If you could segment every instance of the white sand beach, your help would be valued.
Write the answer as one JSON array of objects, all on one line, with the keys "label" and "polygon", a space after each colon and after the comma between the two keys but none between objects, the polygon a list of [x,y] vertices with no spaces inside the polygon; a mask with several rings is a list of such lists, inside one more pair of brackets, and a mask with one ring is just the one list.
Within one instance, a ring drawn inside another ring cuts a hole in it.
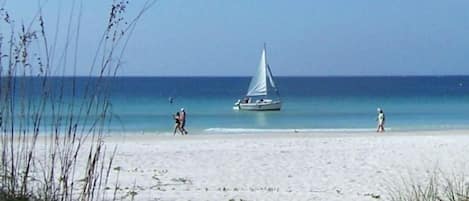
[{"label": "white sand beach", "polygon": [[[137,135],[114,136],[106,139],[107,146],[118,145],[118,150],[113,167],[120,167],[119,180],[122,195],[131,190],[137,192],[134,200],[302,200],[377,200],[370,195],[379,196],[381,200],[386,200],[386,187],[402,178],[421,179],[436,168],[440,170],[461,172],[467,169],[465,164],[469,156],[469,131],[434,131],[432,132],[392,132],[380,134],[370,132],[364,133],[293,133],[271,134],[217,135],[161,136],[149,134]],[[113,178],[118,173],[114,169]]]}]

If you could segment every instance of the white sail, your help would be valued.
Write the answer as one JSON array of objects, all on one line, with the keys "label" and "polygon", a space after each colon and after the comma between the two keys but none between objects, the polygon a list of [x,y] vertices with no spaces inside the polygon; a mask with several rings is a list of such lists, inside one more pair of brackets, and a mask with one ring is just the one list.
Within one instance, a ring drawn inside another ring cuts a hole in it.
[{"label": "white sail", "polygon": [[266,69],[267,69],[266,57],[265,48],[264,48],[261,55],[261,58],[258,69],[256,73],[252,78],[248,89],[247,96],[263,96],[267,95],[267,73]]},{"label": "white sail", "polygon": [[277,88],[273,79],[273,76],[269,65],[267,63],[267,67],[268,73],[267,73],[269,80],[269,81],[273,89],[274,88],[276,91],[277,89]]}]

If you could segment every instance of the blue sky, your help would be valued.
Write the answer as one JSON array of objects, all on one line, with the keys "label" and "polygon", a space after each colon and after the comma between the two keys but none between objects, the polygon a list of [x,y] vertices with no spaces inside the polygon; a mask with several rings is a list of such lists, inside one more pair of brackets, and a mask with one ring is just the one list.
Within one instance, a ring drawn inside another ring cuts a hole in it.
[{"label": "blue sky", "polygon": [[[213,0],[160,0],[145,16],[136,29],[125,57],[125,67],[120,71],[120,75],[175,76],[248,76],[253,74],[258,63],[263,42],[267,42],[269,62],[275,75],[297,75],[320,76],[353,75],[469,75],[469,0],[381,0],[318,0],[314,1],[244,0],[231,1]],[[102,30],[110,1],[84,0],[83,17],[81,58],[78,74],[87,74],[90,54],[99,37],[97,30]],[[5,5],[16,17],[26,21],[37,8],[34,0],[9,0]],[[52,23],[59,6],[64,13],[72,1],[49,0],[44,9]],[[144,1],[134,0],[131,4],[134,9]]]}]

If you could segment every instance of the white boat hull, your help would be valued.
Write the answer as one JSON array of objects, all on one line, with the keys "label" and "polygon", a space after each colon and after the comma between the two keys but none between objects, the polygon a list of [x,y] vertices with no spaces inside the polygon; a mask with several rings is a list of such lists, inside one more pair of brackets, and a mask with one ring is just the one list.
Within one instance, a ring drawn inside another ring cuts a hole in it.
[{"label": "white boat hull", "polygon": [[281,102],[279,101],[274,101],[270,102],[266,102],[250,103],[237,103],[233,108],[237,110],[257,111],[271,111],[280,110],[281,108]]}]

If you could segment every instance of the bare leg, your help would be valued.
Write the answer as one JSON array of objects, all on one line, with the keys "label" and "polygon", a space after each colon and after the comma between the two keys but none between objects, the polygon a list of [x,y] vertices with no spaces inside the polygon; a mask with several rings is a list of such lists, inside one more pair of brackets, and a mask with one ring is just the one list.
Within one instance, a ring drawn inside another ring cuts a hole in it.
[{"label": "bare leg", "polygon": [[185,128],[185,123],[184,121],[181,125],[181,127],[182,133],[187,135],[188,132]]},{"label": "bare leg", "polygon": [[182,127],[180,126],[178,130],[182,136],[183,134],[184,136],[184,131]]},{"label": "bare leg", "polygon": [[173,133],[173,135],[174,137],[177,131],[181,132],[181,129],[180,124],[176,123],[175,126]]},{"label": "bare leg", "polygon": [[378,124],[377,132],[384,132],[384,125],[380,124],[379,126]]},{"label": "bare leg", "polygon": [[185,135],[187,135],[188,131],[183,127],[181,127],[181,132]]}]

